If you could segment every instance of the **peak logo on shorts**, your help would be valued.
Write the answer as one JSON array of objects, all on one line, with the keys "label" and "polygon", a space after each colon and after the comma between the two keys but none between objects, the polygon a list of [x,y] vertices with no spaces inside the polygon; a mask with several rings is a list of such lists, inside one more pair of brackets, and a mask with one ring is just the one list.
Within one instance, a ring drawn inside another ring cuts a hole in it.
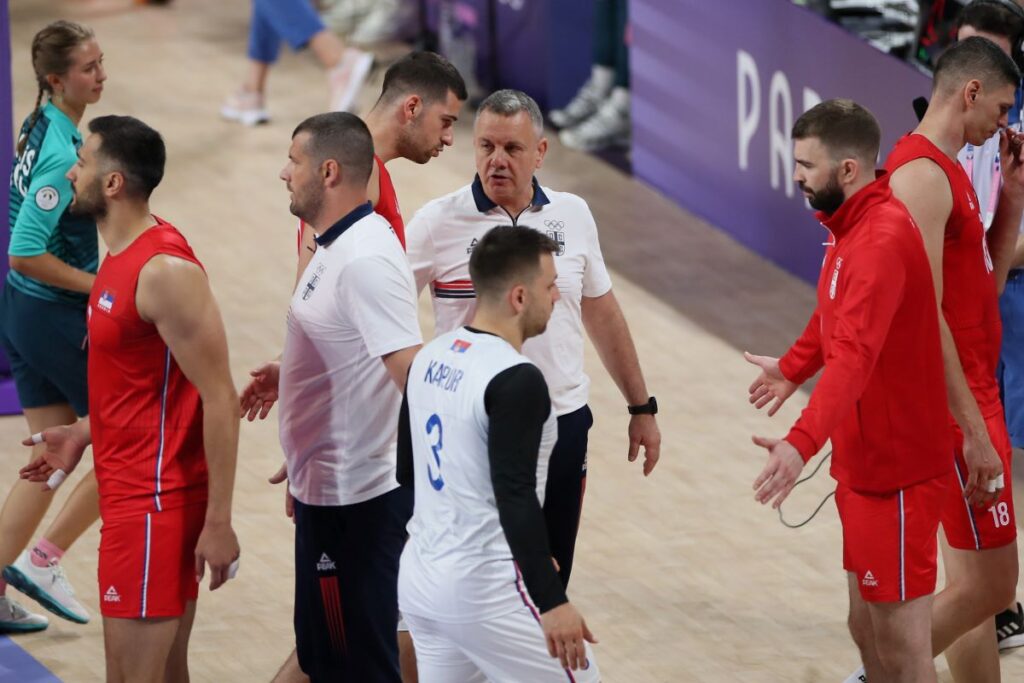
[{"label": "peak logo on shorts", "polygon": [[118,603],[121,602],[121,597],[113,585],[111,585],[104,594],[103,598],[104,602]]},{"label": "peak logo on shorts", "polygon": [[320,559],[316,565],[317,571],[323,572],[326,571],[336,571],[336,563],[323,552]]},{"label": "peak logo on shorts", "polygon": [[115,301],[114,293],[109,290],[105,289],[98,298],[97,303],[97,307],[101,310],[107,313],[110,313]]},{"label": "peak logo on shorts", "polygon": [[878,587],[879,583],[870,570],[868,570],[865,574],[862,580],[862,585],[869,587]]},{"label": "peak logo on shorts", "polygon": [[473,238],[469,246],[466,250],[466,254],[471,254],[474,249],[478,243],[478,239],[477,238]]}]

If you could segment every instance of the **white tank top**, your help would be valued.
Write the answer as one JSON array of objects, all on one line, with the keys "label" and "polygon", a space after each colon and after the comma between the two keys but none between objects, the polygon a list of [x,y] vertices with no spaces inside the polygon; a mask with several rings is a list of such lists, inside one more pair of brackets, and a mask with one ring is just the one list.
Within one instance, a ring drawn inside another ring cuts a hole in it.
[{"label": "white tank top", "polygon": [[[445,622],[464,623],[494,618],[521,608],[523,600],[512,555],[500,523],[492,484],[488,453],[488,418],[483,398],[490,382],[506,369],[531,362],[504,340],[492,334],[474,332],[462,327],[434,339],[417,354],[410,369],[407,394],[414,460],[415,510],[408,526],[410,538],[403,553],[399,581],[400,610]],[[557,436],[557,420],[553,410],[544,424],[537,464],[537,496],[543,502],[549,458]]]}]

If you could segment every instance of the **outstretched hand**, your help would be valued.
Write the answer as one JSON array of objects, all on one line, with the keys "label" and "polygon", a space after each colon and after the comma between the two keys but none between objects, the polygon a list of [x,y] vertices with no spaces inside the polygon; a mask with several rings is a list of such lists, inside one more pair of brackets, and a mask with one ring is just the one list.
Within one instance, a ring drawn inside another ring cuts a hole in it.
[{"label": "outstretched hand", "polygon": [[774,509],[778,508],[791,492],[804,465],[804,461],[799,452],[785,440],[755,436],[751,438],[755,444],[769,451],[768,461],[753,485],[756,500],[762,505],[771,501]]},{"label": "outstretched hand", "polygon": [[747,390],[750,395],[749,402],[754,405],[757,410],[762,408],[774,399],[774,403],[769,409],[767,413],[769,417],[773,416],[783,404],[797,389],[797,384],[785,378],[780,369],[778,358],[754,355],[744,351],[744,358],[750,363],[760,368],[761,372]]},{"label": "outstretched hand", "polygon": [[260,366],[250,372],[252,379],[242,392],[240,398],[242,416],[252,423],[257,417],[261,420],[266,418],[279,396],[278,390],[280,370],[280,361],[271,361]]},{"label": "outstretched hand", "polygon": [[[49,428],[22,441],[22,445],[29,447],[44,443],[46,448],[19,472],[20,477],[29,481],[44,483],[44,488],[48,490],[56,488],[66,475],[70,474],[80,462],[88,443],[83,443],[71,425]],[[51,482],[54,473],[59,475]]]}]

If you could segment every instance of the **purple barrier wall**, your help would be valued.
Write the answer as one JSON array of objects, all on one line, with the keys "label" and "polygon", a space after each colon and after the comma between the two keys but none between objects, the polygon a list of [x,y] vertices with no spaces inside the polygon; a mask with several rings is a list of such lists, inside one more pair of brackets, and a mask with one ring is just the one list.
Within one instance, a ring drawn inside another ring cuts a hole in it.
[{"label": "purple barrier wall", "polygon": [[882,155],[917,122],[910,101],[930,91],[930,79],[914,68],[883,53],[817,15],[786,0],[631,0],[633,117],[633,164],[636,175],[765,257],[813,283],[818,276],[824,234],[792,179],[793,163],[789,133],[795,118],[822,99],[847,96],[872,110],[883,128]]},{"label": "purple barrier wall", "polygon": [[[476,44],[476,76],[484,87],[520,89],[534,97],[543,109],[564,106],[589,75],[592,55],[591,32],[593,21],[592,0],[425,0],[426,24],[433,31],[440,32],[441,4],[446,3],[457,20],[472,25]],[[495,45],[491,44],[491,23],[493,19]]]},{"label": "purple barrier wall", "polygon": [[[4,169],[2,177],[7,180],[12,166],[13,150],[12,129],[12,100],[10,38],[8,0],[0,0],[0,169]],[[0,415],[20,413],[21,411],[13,384],[9,377],[9,362],[0,350]],[[5,278],[7,270],[7,260],[6,256],[9,239],[9,229],[2,229],[0,233],[0,252],[3,256],[0,260],[0,279]],[[7,183],[4,183],[0,196],[0,214],[6,218],[8,214],[8,202]]]}]

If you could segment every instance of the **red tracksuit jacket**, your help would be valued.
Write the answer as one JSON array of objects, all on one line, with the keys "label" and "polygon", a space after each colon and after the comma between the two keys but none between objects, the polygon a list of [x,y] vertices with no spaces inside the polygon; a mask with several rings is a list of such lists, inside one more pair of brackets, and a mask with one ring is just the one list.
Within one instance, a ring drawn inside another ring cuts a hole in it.
[{"label": "red tracksuit jacket", "polygon": [[780,370],[789,380],[802,384],[824,366],[824,371],[803,413],[785,438],[808,460],[831,438],[833,447],[832,476],[853,490],[871,493],[889,493],[951,472],[953,462],[936,299],[928,260],[919,231],[903,205],[891,194],[888,175],[881,173],[877,179],[845,202],[831,217],[818,213],[819,220],[832,234],[817,287],[817,307],[801,337],[780,360]]}]

